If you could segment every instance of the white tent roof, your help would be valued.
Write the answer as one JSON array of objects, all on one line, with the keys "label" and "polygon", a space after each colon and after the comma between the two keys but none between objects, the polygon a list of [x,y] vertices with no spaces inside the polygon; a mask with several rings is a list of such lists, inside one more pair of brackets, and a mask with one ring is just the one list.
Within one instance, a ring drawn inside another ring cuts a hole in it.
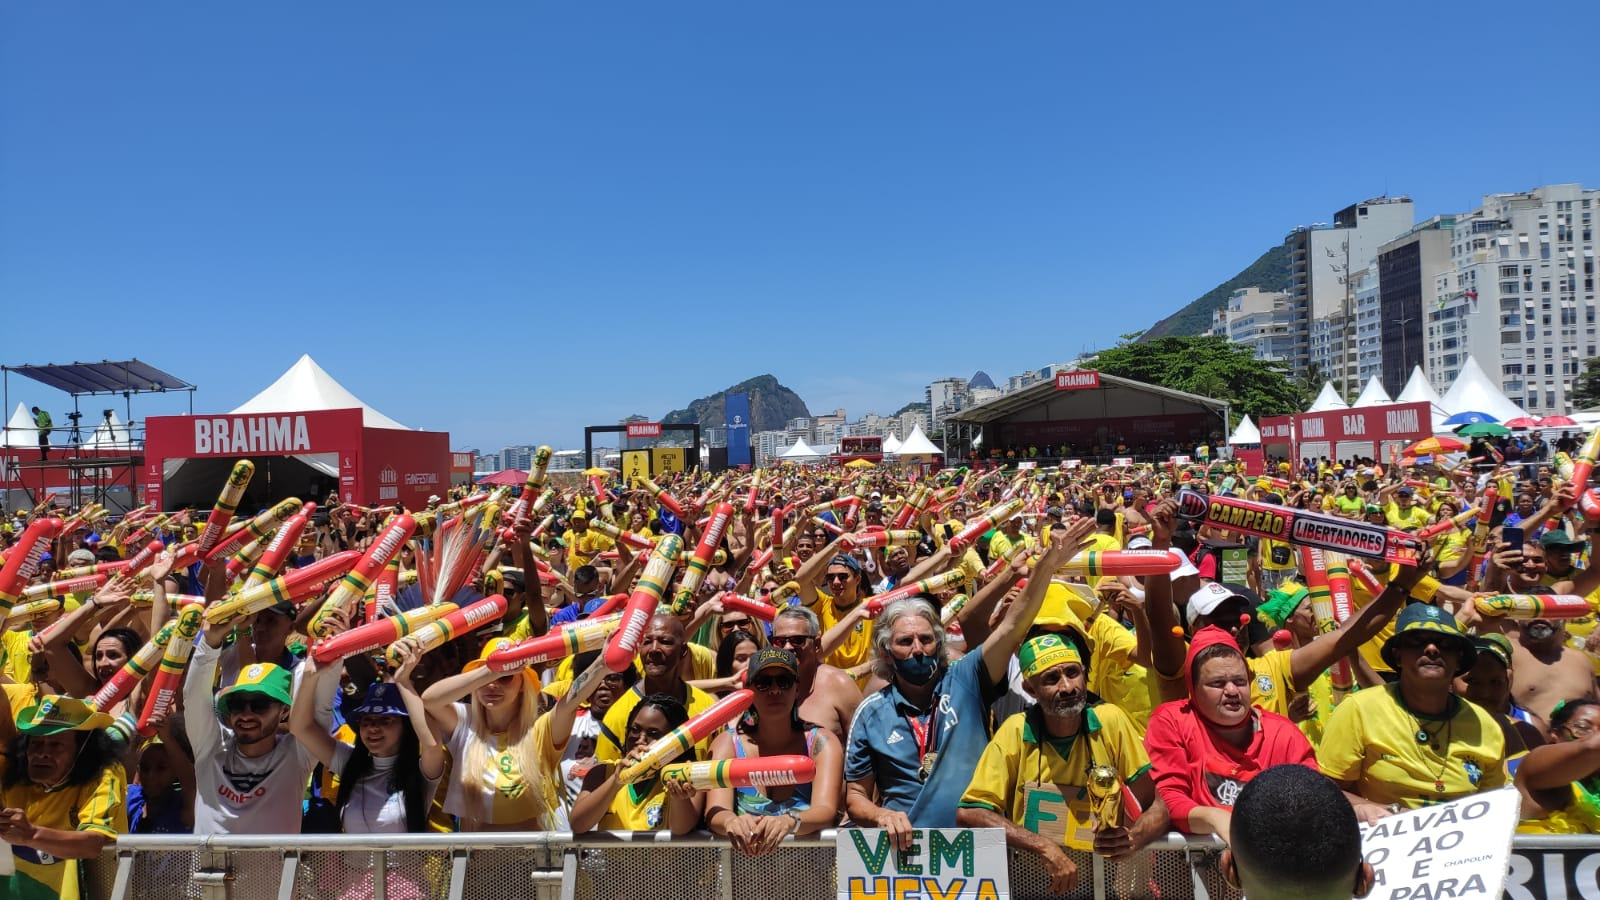
[{"label": "white tent roof", "polygon": [[100,424],[83,446],[92,449],[127,449],[134,446],[128,428],[113,410],[109,418]]},{"label": "white tent roof", "polygon": [[1349,408],[1347,404],[1334,388],[1330,380],[1324,384],[1320,393],[1307,412],[1321,412],[1331,410]]},{"label": "white tent roof", "polygon": [[1377,376],[1372,376],[1352,406],[1354,408],[1361,408],[1389,404],[1393,401],[1387,394]]},{"label": "white tent roof", "polygon": [[1246,414],[1241,420],[1233,433],[1226,442],[1231,445],[1251,445],[1261,443],[1261,436],[1258,428]]},{"label": "white tent roof", "polygon": [[1437,433],[1445,433],[1450,429],[1442,423],[1449,415],[1443,407],[1441,399],[1426,377],[1421,366],[1416,365],[1405,386],[1394,401],[1398,403],[1428,402],[1432,411],[1433,431]]},{"label": "white tent roof", "polygon": [[882,442],[882,451],[884,455],[895,455],[901,447],[901,443],[895,435],[891,434]]},{"label": "white tent roof", "polygon": [[803,438],[797,438],[796,443],[778,456],[783,459],[817,459],[820,455],[806,443]]},{"label": "white tent roof", "polygon": [[5,432],[0,437],[0,446],[9,447],[38,447],[38,435],[36,425],[29,409],[24,403],[19,402],[13,414],[7,423]]},{"label": "white tent roof", "polygon": [[1485,372],[1473,357],[1469,356],[1455,381],[1446,393],[1441,404],[1449,415],[1470,411],[1482,412],[1494,417],[1501,423],[1527,414],[1507,397]]},{"label": "white tent roof", "polygon": [[306,354],[301,356],[297,362],[271,385],[234,410],[233,414],[274,413],[316,410],[359,408],[363,410],[363,423],[366,427],[403,430],[407,427],[384,415],[362,401],[335,380]]},{"label": "white tent roof", "polygon": [[916,456],[933,456],[942,455],[943,451],[931,443],[922,431],[920,425],[916,425],[911,433],[900,446],[897,451],[897,456],[901,457]]}]

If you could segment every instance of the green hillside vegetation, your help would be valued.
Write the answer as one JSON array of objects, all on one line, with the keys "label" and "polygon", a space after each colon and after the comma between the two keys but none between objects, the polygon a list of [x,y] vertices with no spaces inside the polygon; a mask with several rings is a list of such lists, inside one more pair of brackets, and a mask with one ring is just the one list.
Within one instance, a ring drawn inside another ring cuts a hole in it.
[{"label": "green hillside vegetation", "polygon": [[1256,287],[1265,292],[1281,292],[1288,289],[1290,274],[1288,254],[1285,245],[1279,244],[1264,253],[1246,269],[1185,306],[1177,312],[1158,322],[1138,338],[1138,342],[1149,342],[1164,337],[1208,334],[1211,327],[1213,311],[1225,307],[1231,294],[1240,288]]}]

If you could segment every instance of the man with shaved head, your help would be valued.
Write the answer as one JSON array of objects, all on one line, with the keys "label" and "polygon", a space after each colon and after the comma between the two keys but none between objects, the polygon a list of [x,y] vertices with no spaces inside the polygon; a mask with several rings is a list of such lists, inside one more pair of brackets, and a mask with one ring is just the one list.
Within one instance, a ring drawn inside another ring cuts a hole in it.
[{"label": "man with shaved head", "polygon": [[[630,713],[643,698],[657,694],[665,694],[683,702],[691,717],[712,706],[716,701],[715,697],[688,684],[682,677],[682,661],[689,650],[683,622],[670,615],[658,613],[650,619],[639,641],[635,665],[641,669],[641,679],[615,701],[602,722],[595,755],[601,762],[614,762],[622,758],[621,745]],[[698,747],[703,753],[709,749],[708,742]]]}]

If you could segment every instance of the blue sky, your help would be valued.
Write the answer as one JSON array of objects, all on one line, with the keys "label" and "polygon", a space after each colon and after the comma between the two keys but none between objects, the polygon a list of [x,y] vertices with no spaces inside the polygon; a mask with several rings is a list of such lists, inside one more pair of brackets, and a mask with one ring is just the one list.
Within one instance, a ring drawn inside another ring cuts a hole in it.
[{"label": "blue sky", "polygon": [[[934,378],[986,370],[997,379],[1116,342],[1228,278],[1291,230],[1368,196],[1410,194],[1422,215],[1473,209],[1483,194],[1569,181],[1600,185],[1600,135],[1585,44],[1600,24],[1600,3],[1547,3],[1535,14],[1507,4],[1177,4],[780,2],[144,3],[12,3],[0,8],[0,289],[9,364],[136,356],[198,384],[197,411],[227,411],[265,386],[306,351],[369,404],[410,425],[451,431],[456,447],[580,443],[582,426],[667,409],[768,371],[820,410],[892,412]],[[65,411],[68,398],[13,377],[10,396]],[[158,397],[135,406],[135,416],[183,410]]]}]

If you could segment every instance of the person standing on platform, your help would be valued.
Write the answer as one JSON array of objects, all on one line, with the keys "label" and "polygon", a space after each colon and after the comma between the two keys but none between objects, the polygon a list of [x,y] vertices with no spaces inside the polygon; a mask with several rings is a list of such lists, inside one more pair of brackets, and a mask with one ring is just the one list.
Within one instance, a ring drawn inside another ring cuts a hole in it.
[{"label": "person standing on platform", "polygon": [[31,410],[38,433],[38,442],[41,454],[41,461],[48,459],[49,443],[49,435],[53,429],[53,420],[48,412],[34,405]]}]

